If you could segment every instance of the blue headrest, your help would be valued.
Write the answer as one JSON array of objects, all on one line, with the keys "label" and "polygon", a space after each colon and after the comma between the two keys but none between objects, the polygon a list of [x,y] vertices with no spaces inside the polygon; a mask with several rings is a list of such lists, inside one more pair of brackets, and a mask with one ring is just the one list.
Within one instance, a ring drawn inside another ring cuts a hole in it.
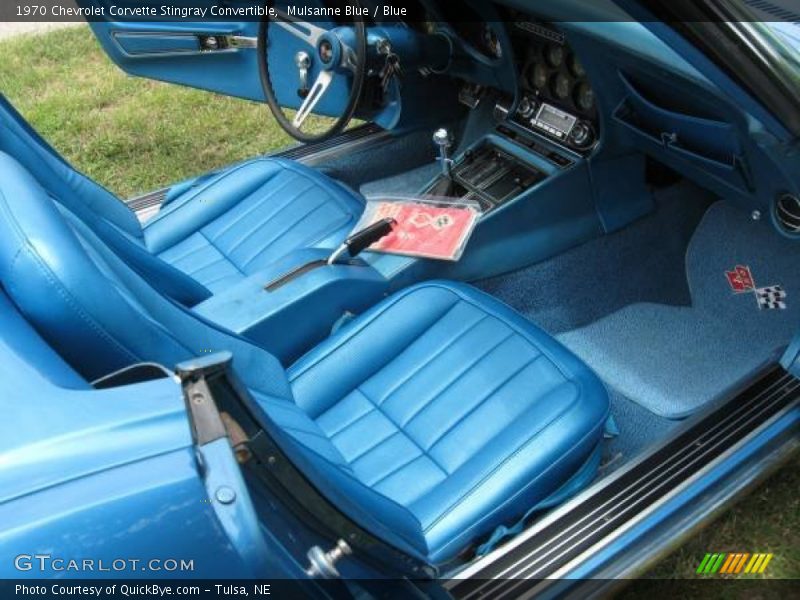
[{"label": "blue headrest", "polygon": [[206,321],[156,291],[126,264],[80,220],[52,200],[36,180],[13,158],[0,151],[0,280],[8,295],[28,320],[65,360],[87,379],[91,380],[137,362],[156,361],[170,368],[179,362],[206,352],[225,349],[233,351],[238,369],[248,385],[271,396],[291,397],[282,366],[272,355],[245,340]]},{"label": "blue headrest", "polygon": [[122,202],[107,190],[78,172],[63,160],[24,120],[0,94],[0,151],[16,159],[38,182],[47,193],[81,220],[132,267],[163,293],[188,306],[193,306],[212,295],[205,287],[187,275],[151,254],[144,244],[143,231],[134,213]]},{"label": "blue headrest", "polygon": [[97,214],[101,214],[122,231],[136,238],[143,238],[142,229],[134,213],[107,190],[71,167],[30,127],[4,97],[0,94],[0,150],[12,156],[30,172],[36,175],[37,180],[48,193],[57,198],[73,211],[79,206],[83,205]]}]

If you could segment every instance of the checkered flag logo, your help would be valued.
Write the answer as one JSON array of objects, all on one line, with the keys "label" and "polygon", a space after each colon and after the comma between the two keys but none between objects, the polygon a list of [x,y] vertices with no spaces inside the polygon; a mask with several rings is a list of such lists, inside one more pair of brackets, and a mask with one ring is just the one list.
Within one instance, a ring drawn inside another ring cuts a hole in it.
[{"label": "checkered flag logo", "polygon": [[784,301],[787,295],[781,286],[777,285],[754,289],[759,309],[764,310],[777,309],[784,310],[786,309],[786,305]]}]

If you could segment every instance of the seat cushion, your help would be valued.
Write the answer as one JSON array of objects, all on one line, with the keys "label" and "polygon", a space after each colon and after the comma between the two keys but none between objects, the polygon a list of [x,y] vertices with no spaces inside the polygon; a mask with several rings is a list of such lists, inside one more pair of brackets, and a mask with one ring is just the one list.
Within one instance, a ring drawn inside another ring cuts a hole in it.
[{"label": "seat cushion", "polygon": [[549,496],[579,470],[600,441],[608,410],[608,395],[598,378],[579,360],[548,335],[494,299],[470,287],[454,283],[434,282],[419,285],[393,296],[327,340],[291,367],[288,373],[297,406],[304,411],[343,458],[349,471],[364,485],[411,512],[419,524],[426,547],[419,550],[432,563],[444,562],[501,524],[509,523]]},{"label": "seat cushion", "polygon": [[203,181],[199,187],[189,190],[168,204],[144,229],[147,247],[165,261],[192,277],[213,292],[224,289],[296,249],[317,247],[332,248],[339,244],[356,223],[363,209],[363,201],[353,192],[323,174],[288,160],[270,158],[249,161]]}]

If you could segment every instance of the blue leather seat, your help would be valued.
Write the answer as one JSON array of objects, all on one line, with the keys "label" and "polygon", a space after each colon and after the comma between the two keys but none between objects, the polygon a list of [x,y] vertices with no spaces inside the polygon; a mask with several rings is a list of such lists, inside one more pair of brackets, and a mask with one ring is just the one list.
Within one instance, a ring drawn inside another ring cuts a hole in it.
[{"label": "blue leather seat", "polygon": [[286,370],[264,349],[212,324],[157,291],[81,220],[53,201],[32,176],[11,158],[0,153],[0,283],[18,310],[71,366],[89,380],[140,361],[156,361],[169,366],[208,350],[228,350],[234,354],[234,368],[257,402],[261,423],[301,471],[344,513],[376,536],[411,555],[435,565],[446,563],[502,525],[512,524],[534,506],[546,506],[591,480],[609,402],[602,384],[583,363],[546,334],[493,298],[465,285],[438,281],[420,284],[392,296],[348,324]]},{"label": "blue leather seat", "polygon": [[[593,373],[555,340],[500,302],[467,285],[438,281],[416,285],[389,298],[314,349],[287,370],[295,401],[333,447],[330,451],[357,481],[409,511],[416,521],[404,533],[410,539],[419,535],[420,550],[434,563],[446,561],[500,524],[512,521],[559,490],[583,466],[599,443],[609,407],[605,389]],[[281,413],[267,405],[267,410],[278,422]]]},{"label": "blue leather seat", "polygon": [[364,199],[332,178],[294,161],[276,158],[255,159],[203,178],[175,197],[142,228],[133,212],[115,196],[71,167],[35,133],[0,95],[0,149],[18,160],[56,200],[85,222],[155,287],[178,301],[191,306],[253,273],[294,250],[306,248],[336,248],[353,227],[363,211]]},{"label": "blue leather seat", "polygon": [[309,248],[333,248],[339,245],[353,227],[363,211],[363,201],[340,184],[320,173],[290,160],[269,158],[253,160],[231,168],[211,178],[172,201],[142,228],[146,247],[163,260],[192,277],[213,292],[224,289],[296,249]]}]

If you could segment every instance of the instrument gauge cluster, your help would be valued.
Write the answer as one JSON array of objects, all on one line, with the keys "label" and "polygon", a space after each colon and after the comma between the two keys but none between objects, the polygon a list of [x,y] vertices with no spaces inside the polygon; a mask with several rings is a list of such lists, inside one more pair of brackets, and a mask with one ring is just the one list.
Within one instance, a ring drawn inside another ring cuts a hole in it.
[{"label": "instrument gauge cluster", "polygon": [[512,22],[510,33],[519,75],[520,88],[516,110],[512,118],[528,129],[547,136],[572,149],[582,152],[590,150],[595,144],[598,124],[595,94],[580,59],[570,46],[564,34],[551,25],[529,20],[520,14]]},{"label": "instrument gauge cluster", "polygon": [[596,110],[593,90],[580,60],[565,42],[561,43],[543,40],[538,43],[529,43],[523,51],[524,61],[521,66],[521,79],[523,91],[540,96],[544,100],[554,100],[561,108],[575,111],[586,117],[593,117]]}]

